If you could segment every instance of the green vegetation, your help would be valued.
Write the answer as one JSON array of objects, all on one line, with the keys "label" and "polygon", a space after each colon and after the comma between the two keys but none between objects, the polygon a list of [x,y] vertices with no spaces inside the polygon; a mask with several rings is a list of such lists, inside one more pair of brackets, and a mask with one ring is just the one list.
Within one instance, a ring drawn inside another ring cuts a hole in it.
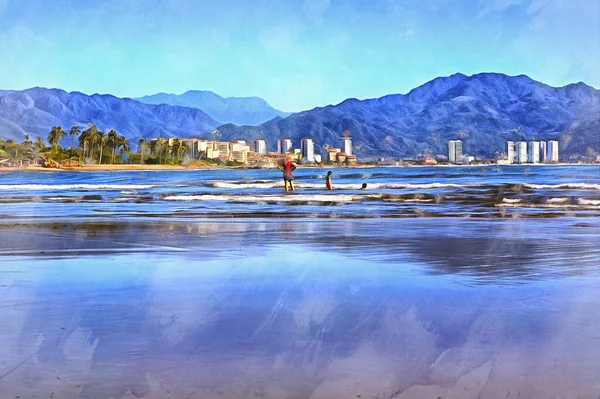
[{"label": "green vegetation", "polygon": [[[94,124],[90,124],[88,128],[82,131],[80,126],[74,126],[67,132],[60,126],[54,126],[48,134],[46,140],[41,136],[36,137],[35,141],[31,141],[30,136],[26,134],[22,143],[18,143],[13,140],[6,140],[0,139],[0,158],[10,158],[22,165],[32,164],[33,163],[48,167],[58,167],[62,165],[70,165],[130,163],[132,154],[130,144],[126,137],[118,134],[113,128],[107,133],[97,128]],[[138,151],[137,158],[141,160],[148,149],[148,145],[138,146]],[[66,149],[62,147],[61,142],[68,134],[71,138],[70,148]],[[74,147],[76,137],[78,142],[78,147]],[[106,153],[105,149],[110,151],[110,156]],[[180,155],[186,151],[179,150]]]}]

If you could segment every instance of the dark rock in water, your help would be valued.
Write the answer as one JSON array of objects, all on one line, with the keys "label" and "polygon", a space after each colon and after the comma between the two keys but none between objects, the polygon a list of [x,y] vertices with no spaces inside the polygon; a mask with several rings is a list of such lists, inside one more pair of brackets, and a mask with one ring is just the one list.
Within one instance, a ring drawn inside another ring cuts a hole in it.
[{"label": "dark rock in water", "polygon": [[86,201],[102,201],[103,199],[101,195],[83,195],[81,198],[81,200]]}]

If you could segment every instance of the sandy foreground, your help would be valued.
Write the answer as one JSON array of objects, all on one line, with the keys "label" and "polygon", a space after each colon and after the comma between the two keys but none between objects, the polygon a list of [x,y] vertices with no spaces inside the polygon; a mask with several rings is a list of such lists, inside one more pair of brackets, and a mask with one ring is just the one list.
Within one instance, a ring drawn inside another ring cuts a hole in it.
[{"label": "sandy foreground", "polygon": [[[453,230],[456,235],[472,237],[475,226],[486,227],[491,234],[478,242],[450,240],[454,253],[451,261],[439,248],[444,246],[447,221],[347,221],[317,222],[229,220],[191,223],[163,221],[29,222],[0,222],[0,341],[0,398],[266,398],[281,399],[376,398],[461,398],[596,398],[600,389],[600,328],[600,279],[596,269],[587,270],[582,259],[598,255],[594,241],[582,234],[597,234],[597,229],[561,223],[561,233],[580,234],[581,239],[557,247],[548,235],[554,221],[543,221],[548,230],[528,221],[468,222]],[[456,260],[469,256],[479,260],[472,270],[454,269]],[[520,264],[502,263],[508,248],[515,253],[514,261],[529,256],[529,260]],[[547,261],[565,258],[564,275],[547,274],[558,264]],[[370,233],[370,245],[365,246],[365,231],[386,230],[385,237]],[[533,247],[518,244],[538,236]],[[580,259],[568,259],[576,252]]]}]

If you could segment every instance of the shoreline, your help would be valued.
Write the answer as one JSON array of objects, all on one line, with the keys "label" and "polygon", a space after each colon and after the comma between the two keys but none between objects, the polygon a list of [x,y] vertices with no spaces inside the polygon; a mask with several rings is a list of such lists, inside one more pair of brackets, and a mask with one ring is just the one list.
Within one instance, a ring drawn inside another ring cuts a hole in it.
[{"label": "shoreline", "polygon": [[[97,165],[75,166],[67,166],[60,168],[53,168],[36,166],[32,166],[21,168],[0,167],[0,172],[68,172],[79,171],[84,172],[105,171],[162,171],[173,170],[177,171],[196,170],[230,170],[263,169],[276,169],[276,167],[262,167],[250,166],[200,165],[150,165],[128,164],[122,164],[118,165]],[[552,164],[486,164],[452,165],[448,164],[426,165],[372,165],[368,164],[362,165],[345,166],[333,165],[298,165],[302,169],[308,168],[323,169],[343,169],[380,168],[403,168],[436,167],[515,167],[519,166],[524,167],[557,166],[589,166],[591,165],[600,166],[600,164],[594,163],[554,163]]]}]

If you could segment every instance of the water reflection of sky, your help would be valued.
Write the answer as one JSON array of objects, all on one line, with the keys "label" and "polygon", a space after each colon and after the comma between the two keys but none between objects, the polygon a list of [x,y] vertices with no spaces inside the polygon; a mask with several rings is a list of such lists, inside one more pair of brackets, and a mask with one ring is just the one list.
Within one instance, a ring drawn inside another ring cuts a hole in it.
[{"label": "water reflection of sky", "polygon": [[[24,255],[2,257],[0,300],[5,311],[0,326],[0,376],[0,397],[56,392],[71,397],[191,397],[423,397],[432,393],[444,397],[466,389],[486,397],[505,397],[508,391],[526,397],[593,392],[600,377],[600,364],[593,353],[600,343],[598,302],[600,283],[596,264],[598,224],[581,225],[581,219],[547,220],[446,221],[413,219],[370,222],[353,220],[292,222],[267,220],[255,223],[140,224],[41,228],[21,245]],[[161,243],[155,252],[134,251],[153,242]],[[41,254],[26,251],[43,248],[49,252]],[[551,379],[547,385],[531,383]]]}]

